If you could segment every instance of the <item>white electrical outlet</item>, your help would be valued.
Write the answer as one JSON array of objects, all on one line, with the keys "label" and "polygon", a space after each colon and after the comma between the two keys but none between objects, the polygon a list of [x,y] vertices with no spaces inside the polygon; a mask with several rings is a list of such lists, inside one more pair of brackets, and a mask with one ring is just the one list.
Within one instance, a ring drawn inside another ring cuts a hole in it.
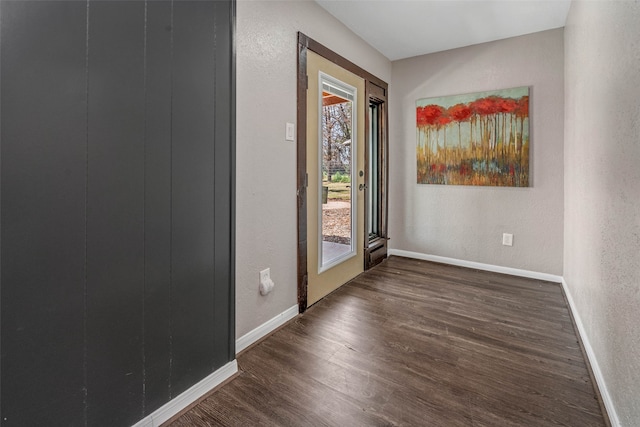
[{"label": "white electrical outlet", "polygon": [[263,283],[268,280],[270,280],[270,268],[268,268],[261,271],[260,272],[260,282]]},{"label": "white electrical outlet", "polygon": [[513,246],[513,234],[505,233],[503,233],[503,235],[502,244],[506,246]]},{"label": "white electrical outlet", "polygon": [[261,295],[265,296],[271,292],[274,288],[274,284],[270,277],[270,270],[268,267],[267,269],[260,271],[260,278],[259,291]]}]

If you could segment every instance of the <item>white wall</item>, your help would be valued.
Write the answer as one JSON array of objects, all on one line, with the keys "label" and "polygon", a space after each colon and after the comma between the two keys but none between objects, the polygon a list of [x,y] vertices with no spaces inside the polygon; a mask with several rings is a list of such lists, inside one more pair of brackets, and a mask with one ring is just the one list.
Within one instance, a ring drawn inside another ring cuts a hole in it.
[{"label": "white wall", "polygon": [[[240,0],[237,4],[237,117],[236,290],[236,336],[240,337],[297,303],[296,264],[297,249],[296,200],[296,143],[285,141],[285,122],[296,122],[296,92],[297,32],[301,31],[385,81],[390,81],[391,62],[355,35],[315,3],[310,1],[252,1]],[[258,289],[258,271],[271,267],[271,274],[275,284],[274,292],[265,297],[260,296]]]},{"label": "white wall", "polygon": [[[562,275],[563,236],[563,30],[557,29],[393,62],[390,96],[390,248],[557,275]],[[530,85],[531,113],[531,188],[519,188],[425,185],[416,185],[416,144],[415,101],[421,98],[460,94],[507,88]],[[502,246],[502,232],[512,233],[515,239],[512,247]]]},{"label": "white wall", "polygon": [[[390,226],[391,248],[554,274],[565,276],[623,426],[633,426],[640,417],[640,173],[640,19],[640,3],[631,1],[609,2],[573,2],[565,31],[550,31],[398,61],[391,63],[311,1],[239,1],[237,7],[237,337],[241,336],[296,303],[296,249],[295,144],[284,140],[284,123],[296,120],[296,32],[301,31],[390,83]],[[415,99],[517,86],[531,86],[532,188],[523,189],[422,185],[415,184]],[[257,291],[258,271],[270,266],[276,287],[272,294],[262,298]],[[514,247],[501,246],[501,233],[514,233]]]},{"label": "white wall", "polygon": [[595,2],[573,1],[565,31],[565,118],[565,229],[564,276],[622,425],[637,426],[640,421],[640,5],[637,1]]}]

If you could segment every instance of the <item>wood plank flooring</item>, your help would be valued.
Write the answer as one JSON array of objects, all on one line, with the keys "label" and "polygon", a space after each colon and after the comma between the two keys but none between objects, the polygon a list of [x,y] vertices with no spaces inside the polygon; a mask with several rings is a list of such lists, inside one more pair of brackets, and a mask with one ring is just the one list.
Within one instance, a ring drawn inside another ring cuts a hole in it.
[{"label": "wood plank flooring", "polygon": [[396,257],[391,258],[355,279],[313,306],[308,311],[238,357],[239,375],[173,422],[170,426],[448,426],[607,426],[602,415],[560,286],[552,283]]}]

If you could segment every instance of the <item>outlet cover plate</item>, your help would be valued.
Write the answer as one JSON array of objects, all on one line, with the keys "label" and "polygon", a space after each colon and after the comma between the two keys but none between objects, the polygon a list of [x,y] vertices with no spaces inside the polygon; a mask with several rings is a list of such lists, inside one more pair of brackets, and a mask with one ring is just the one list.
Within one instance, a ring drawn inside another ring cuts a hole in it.
[{"label": "outlet cover plate", "polygon": [[286,125],[285,140],[288,141],[294,141],[295,139],[295,127],[294,123],[287,122]]},{"label": "outlet cover plate", "polygon": [[260,272],[260,281],[261,283],[265,281],[266,280],[270,279],[270,268],[268,268],[261,271]]}]

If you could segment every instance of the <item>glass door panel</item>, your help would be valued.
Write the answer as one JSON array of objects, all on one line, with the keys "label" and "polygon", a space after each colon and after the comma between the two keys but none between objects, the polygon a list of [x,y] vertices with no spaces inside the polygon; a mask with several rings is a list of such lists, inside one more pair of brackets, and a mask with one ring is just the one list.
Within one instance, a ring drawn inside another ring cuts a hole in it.
[{"label": "glass door panel", "polygon": [[356,255],[355,242],[355,223],[353,219],[357,217],[356,186],[351,184],[357,181],[352,153],[356,152],[356,116],[355,112],[356,88],[321,72],[319,83],[320,94],[319,119],[319,142],[319,167],[320,175],[318,181],[320,185],[319,192],[320,197],[319,234],[319,272],[324,271]]},{"label": "glass door panel", "polygon": [[378,214],[379,200],[379,182],[380,178],[379,171],[379,104],[371,103],[369,107],[369,138],[367,150],[368,156],[367,204],[367,219],[369,240],[379,236],[379,218]]}]

